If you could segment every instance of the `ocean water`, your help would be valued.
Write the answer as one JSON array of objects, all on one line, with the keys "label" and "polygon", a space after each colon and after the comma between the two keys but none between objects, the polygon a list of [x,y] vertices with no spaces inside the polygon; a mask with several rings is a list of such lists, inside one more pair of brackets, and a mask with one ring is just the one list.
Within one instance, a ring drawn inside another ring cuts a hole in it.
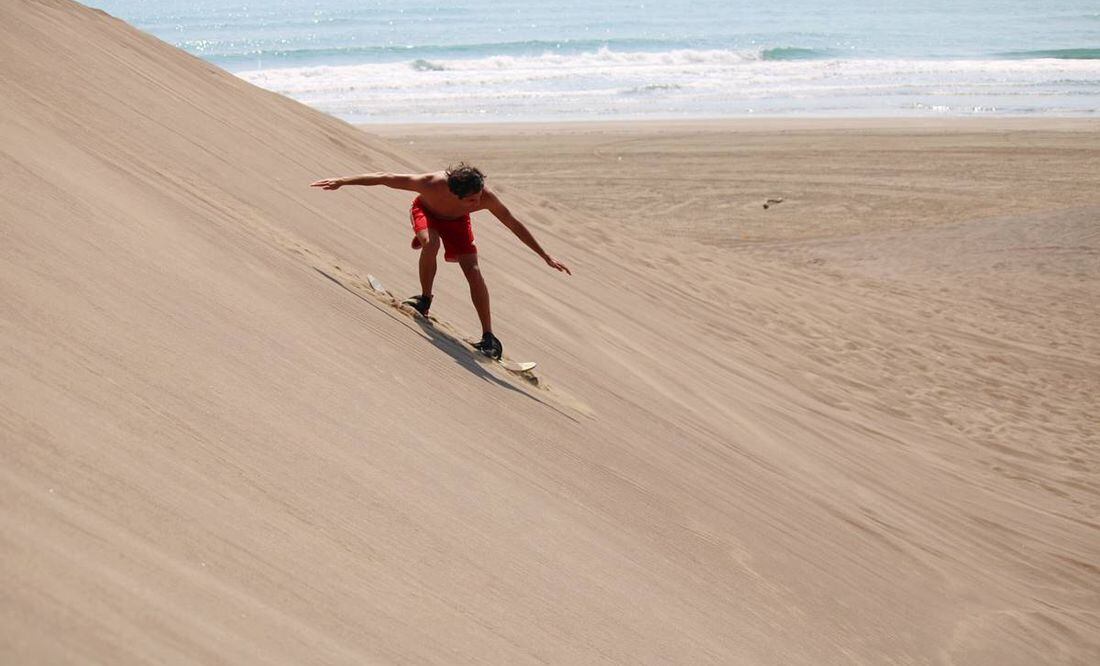
[{"label": "ocean water", "polygon": [[254,83],[353,122],[438,122],[776,116],[1100,116],[1100,0],[772,0],[559,1],[268,0],[93,0],[89,3]]}]

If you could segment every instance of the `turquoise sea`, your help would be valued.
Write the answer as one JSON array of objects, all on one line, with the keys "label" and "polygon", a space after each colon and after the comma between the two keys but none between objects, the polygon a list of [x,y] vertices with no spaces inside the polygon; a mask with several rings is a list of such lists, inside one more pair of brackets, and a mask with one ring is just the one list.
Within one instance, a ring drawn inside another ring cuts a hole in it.
[{"label": "turquoise sea", "polygon": [[792,0],[763,3],[743,0],[592,1],[460,0],[455,2],[295,0],[248,2],[224,0],[94,0],[88,3],[255,83],[354,122],[476,121],[778,116],[1098,116],[1100,107],[1100,0],[926,0],[922,1]]}]

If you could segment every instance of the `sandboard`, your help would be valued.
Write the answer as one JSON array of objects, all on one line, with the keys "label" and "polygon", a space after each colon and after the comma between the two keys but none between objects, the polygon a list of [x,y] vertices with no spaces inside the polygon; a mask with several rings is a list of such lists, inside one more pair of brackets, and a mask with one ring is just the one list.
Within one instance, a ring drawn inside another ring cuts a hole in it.
[{"label": "sandboard", "polygon": [[475,357],[495,362],[505,369],[511,372],[527,376],[526,373],[529,373],[537,367],[537,362],[531,361],[516,361],[502,358],[498,359],[493,358],[484,354],[474,346],[480,340],[465,339],[466,344],[470,347],[472,352]]},{"label": "sandboard", "polygon": [[[483,358],[497,362],[503,368],[511,372],[523,375],[532,371],[537,367],[537,363],[532,361],[515,361],[508,359],[493,359],[480,353],[475,348],[473,351],[474,355]],[[392,297],[392,296],[375,276],[368,274],[367,279],[371,287],[375,292]],[[404,304],[399,304],[399,306],[412,312],[414,316],[419,317],[431,323],[431,319],[422,315],[413,308]],[[472,347],[473,342],[466,340],[466,343]]]},{"label": "sandboard", "polygon": [[503,368],[512,372],[521,374],[529,372],[537,367],[537,362],[529,361],[515,361],[508,359],[494,359],[482,353],[472,346],[478,341],[464,340],[471,348],[475,356],[494,361],[503,367]]},{"label": "sandboard", "polygon": [[376,292],[389,295],[388,294],[381,282],[374,276],[368,273],[368,281],[372,289]]}]

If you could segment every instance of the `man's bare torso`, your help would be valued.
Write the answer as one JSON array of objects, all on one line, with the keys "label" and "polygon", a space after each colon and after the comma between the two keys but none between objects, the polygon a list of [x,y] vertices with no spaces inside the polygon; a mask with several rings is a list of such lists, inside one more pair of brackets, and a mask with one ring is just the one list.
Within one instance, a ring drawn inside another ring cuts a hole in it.
[{"label": "man's bare torso", "polygon": [[442,171],[431,174],[419,190],[420,198],[423,205],[433,216],[446,219],[460,219],[475,211],[488,209],[490,202],[496,198],[486,187],[482,191],[468,197],[461,199],[451,192],[448,186],[446,174]]}]

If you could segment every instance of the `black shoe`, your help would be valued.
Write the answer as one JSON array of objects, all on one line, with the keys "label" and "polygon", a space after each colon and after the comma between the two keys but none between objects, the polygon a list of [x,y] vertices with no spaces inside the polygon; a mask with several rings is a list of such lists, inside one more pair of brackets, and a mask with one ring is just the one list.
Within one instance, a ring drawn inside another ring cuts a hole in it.
[{"label": "black shoe", "polygon": [[407,298],[401,304],[409,305],[414,308],[417,312],[423,316],[427,316],[431,306],[433,296],[418,295]]},{"label": "black shoe", "polygon": [[483,354],[497,360],[501,359],[503,350],[501,341],[490,332],[485,332],[480,342],[474,344],[473,347]]}]

